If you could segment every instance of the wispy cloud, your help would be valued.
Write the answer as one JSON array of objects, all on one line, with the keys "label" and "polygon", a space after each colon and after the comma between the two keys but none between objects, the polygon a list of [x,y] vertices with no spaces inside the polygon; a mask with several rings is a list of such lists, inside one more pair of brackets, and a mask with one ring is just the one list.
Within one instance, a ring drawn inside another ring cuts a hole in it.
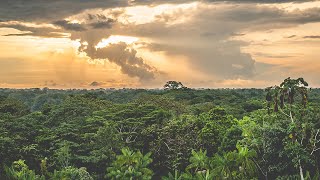
[{"label": "wispy cloud", "polygon": [[315,39],[320,39],[320,35],[313,35],[309,36],[305,36],[302,38]]}]

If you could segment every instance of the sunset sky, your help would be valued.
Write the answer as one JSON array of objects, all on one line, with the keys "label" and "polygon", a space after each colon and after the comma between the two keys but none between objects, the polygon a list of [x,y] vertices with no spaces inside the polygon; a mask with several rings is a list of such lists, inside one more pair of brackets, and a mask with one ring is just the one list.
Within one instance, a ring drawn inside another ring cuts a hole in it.
[{"label": "sunset sky", "polygon": [[201,0],[197,1],[187,0],[0,0],[0,87],[24,88],[37,87],[62,88],[106,88],[111,87],[156,88],[161,87],[167,80],[177,80],[189,87],[208,87],[212,88],[225,87],[264,87],[277,84],[287,77],[304,77],[312,87],[320,87],[320,1],[288,0]]}]

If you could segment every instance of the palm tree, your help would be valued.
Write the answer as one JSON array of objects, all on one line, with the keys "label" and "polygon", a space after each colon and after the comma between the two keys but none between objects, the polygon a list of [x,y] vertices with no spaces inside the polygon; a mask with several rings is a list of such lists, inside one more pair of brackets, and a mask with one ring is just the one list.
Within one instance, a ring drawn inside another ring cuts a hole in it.
[{"label": "palm tree", "polygon": [[112,166],[107,168],[107,175],[108,179],[141,179],[146,180],[151,179],[153,174],[152,170],[149,169],[148,166],[152,161],[150,157],[152,153],[148,153],[144,156],[140,151],[136,152],[132,151],[128,148],[124,148],[120,151],[122,151],[122,155],[118,155],[115,159],[117,160],[112,163]]},{"label": "palm tree", "polygon": [[206,150],[204,151],[200,150],[199,152],[192,150],[192,155],[189,160],[189,161],[191,164],[187,166],[186,170],[195,169],[194,171],[195,173],[199,171],[205,170],[209,168],[209,160],[207,156],[207,152]]},{"label": "palm tree", "polygon": [[286,100],[287,101],[291,108],[294,102],[294,98],[297,92],[301,95],[302,99],[302,100],[301,104],[305,107],[306,107],[307,101],[307,92],[308,92],[307,88],[308,84],[303,78],[293,79],[289,78],[285,79],[280,85],[281,86],[272,86],[265,89],[267,92],[266,99],[268,103],[268,110],[269,114],[271,112],[269,111],[273,98],[274,112],[278,112],[279,108],[278,109],[279,99],[279,94],[280,96],[280,108],[284,109],[285,105]]},{"label": "palm tree", "polygon": [[280,85],[280,87],[284,96],[287,96],[288,103],[291,105],[294,103],[294,96],[295,96],[297,92],[301,94],[303,102],[302,100],[303,105],[305,103],[306,103],[307,88],[308,84],[303,78],[293,79],[292,79],[289,77],[283,81]]}]

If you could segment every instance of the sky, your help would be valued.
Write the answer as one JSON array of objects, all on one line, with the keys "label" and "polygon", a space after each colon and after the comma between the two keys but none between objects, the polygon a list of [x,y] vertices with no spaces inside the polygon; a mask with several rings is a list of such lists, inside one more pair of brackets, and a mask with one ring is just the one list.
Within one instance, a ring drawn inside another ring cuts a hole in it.
[{"label": "sky", "polygon": [[320,87],[320,1],[304,0],[145,0],[61,0],[57,1],[47,0],[5,0],[0,2],[0,87],[19,88],[45,87],[58,88],[160,88],[169,80],[181,81],[186,87],[201,88],[262,88],[278,84],[288,77],[296,78],[302,77],[313,87]]}]

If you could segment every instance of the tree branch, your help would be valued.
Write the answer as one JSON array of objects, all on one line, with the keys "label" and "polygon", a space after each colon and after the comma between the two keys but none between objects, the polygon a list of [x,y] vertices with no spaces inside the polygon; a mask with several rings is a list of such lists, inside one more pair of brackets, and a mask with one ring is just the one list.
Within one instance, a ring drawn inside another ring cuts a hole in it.
[{"label": "tree branch", "polygon": [[319,150],[320,150],[320,148],[317,148],[316,144],[320,141],[320,140],[317,140],[317,139],[320,129],[318,129],[314,138],[314,142],[312,152],[309,154],[311,155],[315,152]]}]

